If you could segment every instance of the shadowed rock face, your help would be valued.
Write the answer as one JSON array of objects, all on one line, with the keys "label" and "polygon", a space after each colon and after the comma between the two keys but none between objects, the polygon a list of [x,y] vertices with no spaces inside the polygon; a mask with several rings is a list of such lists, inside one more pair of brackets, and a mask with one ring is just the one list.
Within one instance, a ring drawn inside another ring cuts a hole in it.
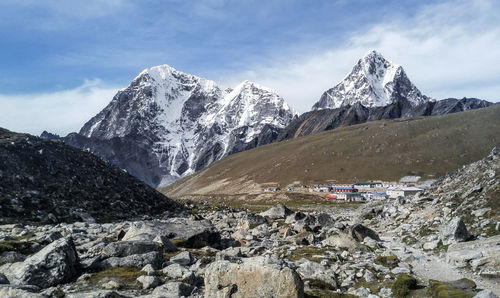
[{"label": "shadowed rock face", "polygon": [[67,145],[62,142],[44,139],[24,134],[14,133],[4,129],[0,129],[0,202],[2,207],[0,211],[0,222],[55,222],[100,219],[107,220],[111,219],[128,218],[139,215],[160,214],[166,211],[175,211],[179,205],[156,191],[129,174],[109,164],[92,154]]},{"label": "shadowed rock face", "polygon": [[399,100],[386,106],[378,107],[367,107],[359,103],[338,108],[317,110],[305,113],[292,121],[277,137],[277,141],[281,141],[307,135],[313,134],[343,126],[353,125],[371,121],[408,117],[441,115],[487,107],[493,104],[483,100],[472,98],[467,98],[459,99],[449,98],[438,101],[428,101],[419,105],[413,106],[409,104],[404,100]]}]

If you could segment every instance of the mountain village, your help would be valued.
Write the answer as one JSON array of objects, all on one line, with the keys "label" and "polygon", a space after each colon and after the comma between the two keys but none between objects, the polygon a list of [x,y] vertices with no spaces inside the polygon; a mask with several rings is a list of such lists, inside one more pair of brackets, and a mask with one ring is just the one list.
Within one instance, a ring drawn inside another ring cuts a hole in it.
[{"label": "mountain village", "polygon": [[[297,186],[288,186],[283,190],[279,187],[274,186],[265,188],[265,192],[280,192],[278,191],[293,192],[326,193],[324,197],[325,199],[334,201],[335,200],[361,202],[376,200],[382,200],[390,198],[406,198],[417,195],[425,190],[433,181],[428,181],[427,183],[418,185],[415,183],[408,184],[403,183],[375,181],[363,182],[359,181],[352,184],[316,184],[312,186],[303,185]],[[420,177],[419,177],[414,181],[417,182]]]}]

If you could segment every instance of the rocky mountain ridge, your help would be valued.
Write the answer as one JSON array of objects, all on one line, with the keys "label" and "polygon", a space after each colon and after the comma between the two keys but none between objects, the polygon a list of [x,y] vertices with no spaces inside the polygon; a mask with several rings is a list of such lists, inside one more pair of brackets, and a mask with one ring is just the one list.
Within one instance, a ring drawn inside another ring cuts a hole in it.
[{"label": "rocky mountain ridge", "polygon": [[136,178],[109,164],[92,154],[67,145],[62,142],[49,140],[25,134],[19,134],[0,128],[0,223],[27,223],[32,222],[51,223],[79,221],[86,220],[97,221],[156,215],[163,213],[176,212],[180,205],[159,193]]},{"label": "rocky mountain ridge", "polygon": [[412,82],[410,81],[402,67],[387,60],[377,51],[373,50],[365,54],[357,63],[346,77],[334,87],[324,92],[317,103],[313,105],[312,110],[317,110],[329,108],[338,108],[359,103],[366,107],[372,107],[385,106],[393,103],[397,101],[404,101],[406,105],[414,106],[422,104],[430,100],[430,98],[422,94]]},{"label": "rocky mountain ridge", "polygon": [[278,142],[284,140],[313,134],[343,126],[347,126],[371,121],[422,116],[434,116],[447,114],[482,108],[493,105],[493,103],[475,98],[464,98],[460,99],[450,98],[436,101],[429,101],[416,105],[410,105],[404,100],[398,99],[394,102],[385,106],[380,106],[368,107],[359,102],[333,109],[323,109],[311,111],[303,114],[293,120],[286,128],[282,130],[276,140]]},{"label": "rocky mountain ridge", "polygon": [[[223,89],[212,81],[179,71],[167,65],[161,65],[144,70],[131,83],[128,87],[118,92],[108,106],[84,125],[78,134],[71,134],[62,139],[70,145],[86,149],[120,167],[154,187],[167,185],[180,178],[193,173],[228,155],[272,142],[283,128],[291,121],[296,114],[275,91],[252,82],[244,81],[233,89]],[[51,137],[48,133],[43,137]]]}]

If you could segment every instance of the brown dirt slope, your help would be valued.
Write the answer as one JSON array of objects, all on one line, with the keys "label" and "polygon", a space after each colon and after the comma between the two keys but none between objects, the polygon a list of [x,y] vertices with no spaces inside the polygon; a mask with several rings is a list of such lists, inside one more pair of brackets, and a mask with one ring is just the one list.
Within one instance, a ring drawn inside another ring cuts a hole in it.
[{"label": "brown dirt slope", "polygon": [[328,181],[349,182],[357,180],[373,180],[396,181],[407,175],[421,175],[424,179],[435,178],[482,158],[495,146],[500,146],[500,104],[486,108],[441,116],[396,119],[371,122],[337,129],[268,145],[229,156],[190,176],[180,180],[161,191],[170,196],[177,197],[190,194],[232,194],[259,193],[266,186],[276,184],[282,187],[292,184],[302,184],[323,183]]}]

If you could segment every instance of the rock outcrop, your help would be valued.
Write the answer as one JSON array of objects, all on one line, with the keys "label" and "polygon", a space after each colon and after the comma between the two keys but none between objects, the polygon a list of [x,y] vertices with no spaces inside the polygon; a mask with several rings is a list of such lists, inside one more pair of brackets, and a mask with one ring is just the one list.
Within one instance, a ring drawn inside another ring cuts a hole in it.
[{"label": "rock outcrop", "polygon": [[45,288],[70,281],[79,274],[79,259],[72,238],[63,238],[53,242],[34,255],[27,258],[24,262],[9,264],[0,267],[0,271],[6,275],[10,283],[16,285],[33,285],[41,288]]}]

